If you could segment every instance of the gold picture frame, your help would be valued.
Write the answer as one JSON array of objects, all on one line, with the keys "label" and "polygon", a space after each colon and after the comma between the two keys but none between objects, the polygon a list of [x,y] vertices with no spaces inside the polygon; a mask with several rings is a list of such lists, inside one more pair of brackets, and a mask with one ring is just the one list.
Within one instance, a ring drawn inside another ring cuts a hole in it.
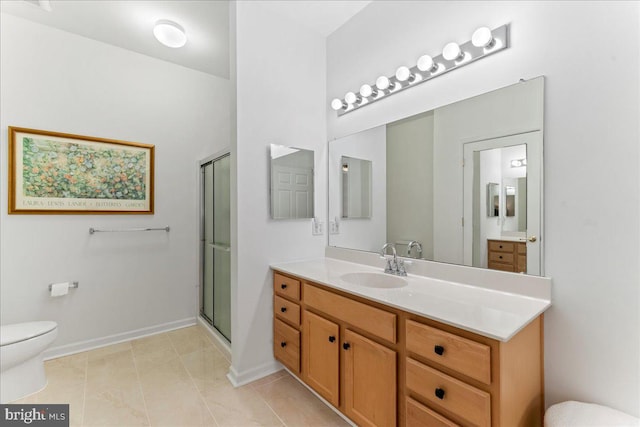
[{"label": "gold picture frame", "polygon": [[9,127],[8,214],[154,214],[154,145],[16,127]]}]

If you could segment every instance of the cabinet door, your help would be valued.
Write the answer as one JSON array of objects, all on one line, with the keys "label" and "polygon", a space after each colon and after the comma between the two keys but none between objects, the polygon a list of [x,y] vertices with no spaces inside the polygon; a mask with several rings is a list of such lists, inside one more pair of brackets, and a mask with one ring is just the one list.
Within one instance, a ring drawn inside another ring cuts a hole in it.
[{"label": "cabinet door", "polygon": [[352,331],[346,329],[343,343],[345,370],[345,411],[347,416],[360,426],[379,426],[390,427],[396,425],[396,352],[387,348]]},{"label": "cabinet door", "polygon": [[324,398],[335,406],[339,407],[339,326],[328,320],[311,312],[305,310],[303,314],[303,374],[306,382]]}]

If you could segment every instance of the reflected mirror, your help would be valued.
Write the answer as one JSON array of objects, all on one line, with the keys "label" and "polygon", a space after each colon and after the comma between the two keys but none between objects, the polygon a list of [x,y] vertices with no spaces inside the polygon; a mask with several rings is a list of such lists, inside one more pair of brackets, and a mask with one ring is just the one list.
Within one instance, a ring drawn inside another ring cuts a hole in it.
[{"label": "reflected mirror", "polygon": [[499,196],[500,192],[498,183],[491,183],[491,182],[487,184],[487,217],[499,217],[499,211],[500,201]]},{"label": "reflected mirror", "polygon": [[342,218],[371,218],[371,198],[372,188],[371,184],[372,170],[372,162],[368,160],[342,156],[340,162],[342,182],[341,188],[342,192]]},{"label": "reflected mirror", "polygon": [[312,218],[314,214],[314,152],[310,150],[271,144],[270,149],[270,169],[271,173],[270,192],[270,211],[272,219],[289,219]]},{"label": "reflected mirror", "polygon": [[[329,217],[332,222],[328,245],[377,253],[385,242],[394,243],[399,255],[462,265],[541,275],[542,179],[542,145],[544,78],[539,77],[334,140],[329,143]],[[361,216],[359,221],[349,221],[350,216],[344,215],[343,162],[345,158],[366,159],[375,165],[375,172],[371,174],[370,216]],[[496,257],[503,263],[489,262],[493,241],[499,248],[512,250],[511,254]],[[513,259],[511,265],[503,260]]]}]

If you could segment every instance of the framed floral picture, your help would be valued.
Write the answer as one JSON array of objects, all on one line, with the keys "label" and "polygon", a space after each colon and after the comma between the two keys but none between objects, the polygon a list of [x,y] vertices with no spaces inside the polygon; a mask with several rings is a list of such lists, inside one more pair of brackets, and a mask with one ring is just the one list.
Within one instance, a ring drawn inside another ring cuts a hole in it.
[{"label": "framed floral picture", "polygon": [[8,214],[154,214],[154,146],[145,144],[15,127],[9,127],[9,194]]}]

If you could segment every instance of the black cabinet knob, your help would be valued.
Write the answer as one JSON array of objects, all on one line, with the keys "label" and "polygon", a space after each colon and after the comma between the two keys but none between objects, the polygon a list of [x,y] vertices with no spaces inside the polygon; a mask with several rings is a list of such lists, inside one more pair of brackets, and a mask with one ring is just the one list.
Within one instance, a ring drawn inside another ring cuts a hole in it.
[{"label": "black cabinet knob", "polygon": [[281,284],[281,289],[286,289],[287,287],[288,286],[284,283]]},{"label": "black cabinet knob", "polygon": [[499,248],[502,249],[503,247],[504,246],[500,245]]},{"label": "black cabinet knob", "polygon": [[445,394],[445,390],[444,390],[440,388],[436,388],[435,391],[435,395],[437,398],[442,400],[444,398]]},{"label": "black cabinet knob", "polygon": [[434,348],[434,352],[439,355],[443,355],[444,351],[444,347],[439,345],[436,345]]},{"label": "black cabinet knob", "polygon": [[280,311],[283,313],[287,311],[287,308],[285,307],[281,307]]},{"label": "black cabinet knob", "polygon": [[499,256],[499,259],[502,259],[503,257],[504,256]]},{"label": "black cabinet knob", "polygon": [[335,336],[329,336],[328,338],[329,342],[333,343],[333,341],[334,343],[336,339]]},{"label": "black cabinet knob", "polygon": [[343,344],[343,349],[345,350],[349,350],[350,348],[350,344],[346,342],[344,343]]},{"label": "black cabinet knob", "polygon": [[287,343],[284,341],[283,340],[280,344],[282,348],[286,347]]}]

